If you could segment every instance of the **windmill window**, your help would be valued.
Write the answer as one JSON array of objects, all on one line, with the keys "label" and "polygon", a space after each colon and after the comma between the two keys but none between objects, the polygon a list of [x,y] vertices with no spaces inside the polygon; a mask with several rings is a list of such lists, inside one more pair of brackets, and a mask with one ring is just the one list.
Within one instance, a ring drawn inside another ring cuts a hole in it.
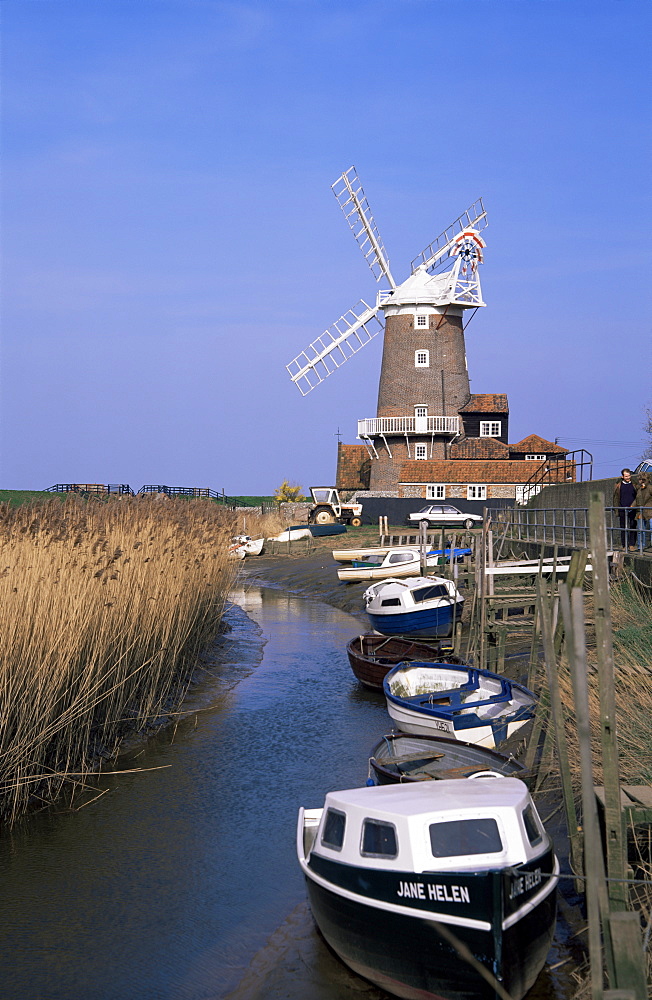
[{"label": "windmill window", "polygon": [[423,418],[428,416],[428,406],[415,406],[415,418]]},{"label": "windmill window", "polygon": [[538,461],[546,461],[546,454],[525,454],[525,460]]},{"label": "windmill window", "polygon": [[486,499],[486,485],[467,485],[467,500],[482,500]]},{"label": "windmill window", "polygon": [[423,444],[415,444],[415,459],[423,460],[427,459],[427,445]]},{"label": "windmill window", "polygon": [[480,437],[499,437],[501,433],[501,421],[480,421]]},{"label": "windmill window", "polygon": [[424,349],[420,349],[415,352],[415,367],[429,367],[429,350]]},{"label": "windmill window", "polygon": [[424,314],[419,314],[415,316],[415,328],[428,328],[428,316]]},{"label": "windmill window", "polygon": [[445,484],[426,484],[426,499],[445,499],[446,491]]}]

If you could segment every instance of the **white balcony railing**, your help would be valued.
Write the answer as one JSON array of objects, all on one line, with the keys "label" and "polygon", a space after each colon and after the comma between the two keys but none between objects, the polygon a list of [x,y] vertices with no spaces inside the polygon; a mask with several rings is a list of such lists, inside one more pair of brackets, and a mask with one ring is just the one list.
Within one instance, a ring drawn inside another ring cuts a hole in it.
[{"label": "white balcony railing", "polygon": [[382,435],[429,434],[456,435],[459,431],[460,418],[456,416],[429,416],[425,417],[403,416],[395,417],[381,417],[358,420],[358,438],[366,438]]}]

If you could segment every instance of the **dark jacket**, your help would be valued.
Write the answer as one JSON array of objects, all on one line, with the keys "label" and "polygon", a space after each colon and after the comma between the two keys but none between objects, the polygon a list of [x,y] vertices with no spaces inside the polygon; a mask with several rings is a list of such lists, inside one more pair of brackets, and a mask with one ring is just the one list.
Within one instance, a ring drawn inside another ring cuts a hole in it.
[{"label": "dark jacket", "polygon": [[[634,505],[636,496],[636,487],[632,479],[627,485],[621,478],[615,484],[613,496],[613,507],[629,507]],[[621,487],[626,487],[625,496],[621,498]]]},{"label": "dark jacket", "polygon": [[635,502],[635,507],[642,508],[641,512],[637,510],[637,517],[640,513],[646,519],[652,518],[652,485],[648,485],[637,487]]}]

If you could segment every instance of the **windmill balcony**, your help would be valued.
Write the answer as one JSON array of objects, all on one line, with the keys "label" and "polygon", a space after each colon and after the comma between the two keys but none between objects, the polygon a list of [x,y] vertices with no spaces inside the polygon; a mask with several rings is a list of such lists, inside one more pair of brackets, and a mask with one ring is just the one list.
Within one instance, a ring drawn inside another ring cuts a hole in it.
[{"label": "windmill balcony", "polygon": [[375,436],[393,435],[430,434],[447,435],[456,436],[460,430],[460,418],[456,416],[432,416],[421,417],[409,416],[381,417],[358,420],[358,438],[371,438]]}]

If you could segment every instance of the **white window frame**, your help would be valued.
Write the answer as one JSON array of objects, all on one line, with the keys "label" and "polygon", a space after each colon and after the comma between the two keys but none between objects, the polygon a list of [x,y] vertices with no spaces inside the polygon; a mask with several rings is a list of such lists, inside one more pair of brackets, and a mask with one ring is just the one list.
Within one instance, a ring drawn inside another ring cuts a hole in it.
[{"label": "white window frame", "polygon": [[[427,349],[417,349],[415,352],[415,367],[430,368],[429,350]],[[424,356],[422,360],[420,360],[420,356]]]},{"label": "white window frame", "polygon": [[467,500],[484,500],[487,498],[486,493],[487,488],[486,485],[480,484],[471,484],[467,486]]},{"label": "white window frame", "polygon": [[545,454],[525,454],[525,460],[534,461],[545,461],[548,455]]},{"label": "white window frame", "polygon": [[415,314],[414,319],[414,329],[428,329],[429,325],[428,318],[428,314]]},{"label": "white window frame", "polygon": [[419,443],[414,445],[415,460],[427,460],[427,454],[428,448],[427,444]]},{"label": "white window frame", "polygon": [[433,500],[441,500],[446,499],[446,484],[426,484],[426,499]]},{"label": "white window frame", "polygon": [[419,417],[423,418],[428,416],[428,405],[418,405],[414,407],[415,413],[415,418]]},{"label": "white window frame", "polygon": [[502,422],[500,421],[489,420],[485,421],[480,421],[480,437],[500,437],[501,433],[501,428]]}]

